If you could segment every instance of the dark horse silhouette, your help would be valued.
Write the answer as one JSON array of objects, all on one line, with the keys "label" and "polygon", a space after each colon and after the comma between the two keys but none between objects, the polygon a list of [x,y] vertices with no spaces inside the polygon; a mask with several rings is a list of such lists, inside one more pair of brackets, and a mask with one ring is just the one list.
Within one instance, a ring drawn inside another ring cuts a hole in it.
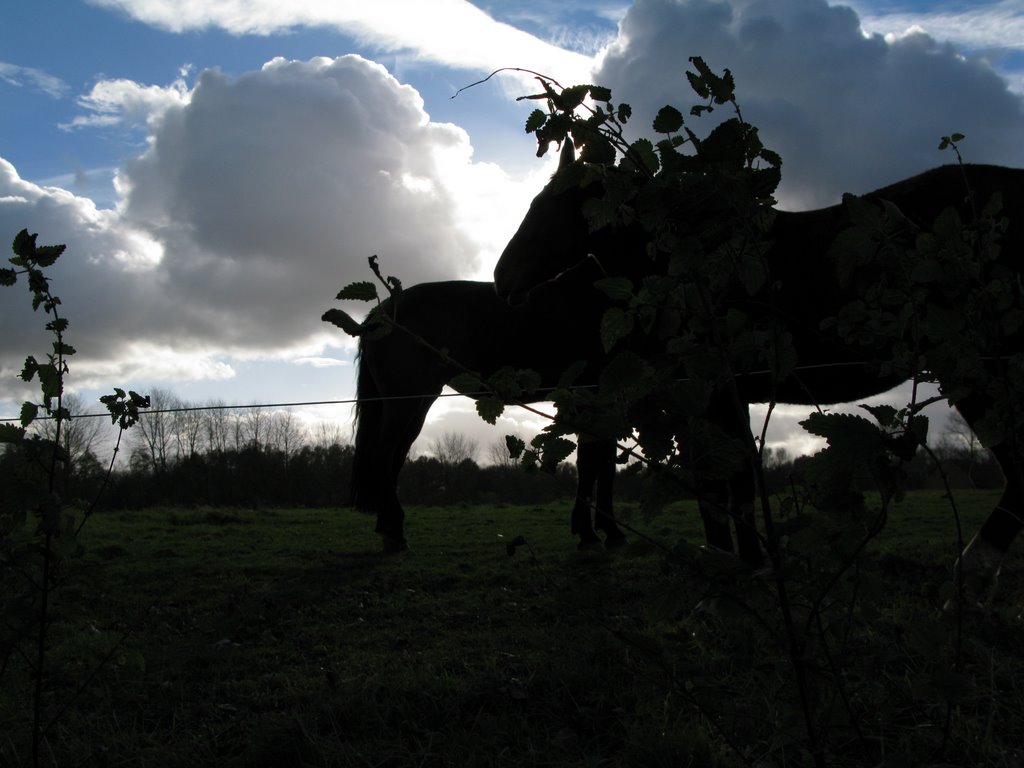
[{"label": "dark horse silhouette", "polygon": [[[830,246],[850,222],[849,206],[842,204],[804,212],[777,211],[766,237],[769,280],[759,296],[742,298],[744,311],[759,311],[779,320],[792,335],[800,371],[769,390],[768,377],[742,376],[734,382],[746,403],[769,401],[798,404],[828,404],[848,402],[879,394],[903,382],[898,378],[881,376],[862,364],[866,356],[887,361],[889,349],[867,349],[850,344],[835,332],[822,329],[822,321],[861,295],[869,283],[849,280],[830,253]],[[646,253],[647,238],[639,225],[613,225],[591,232],[583,212],[586,201],[604,193],[601,184],[557,183],[561,170],[533,201],[527,215],[502,254],[494,272],[496,291],[513,305],[565,269],[585,262],[589,254],[608,274],[641,277],[660,268]],[[1001,241],[1000,267],[1019,282],[1024,259],[1024,170],[992,166],[942,166],[862,196],[867,201],[889,201],[912,223],[929,231],[943,211],[952,205],[966,222],[997,192],[1008,224]],[[1024,431],[1016,429],[1005,439],[989,446],[1007,480],[1002,498],[960,557],[961,570],[974,578],[979,594],[995,582],[1001,560],[1024,523],[1024,476],[1020,452],[1013,447],[1024,445]],[[958,399],[955,405],[969,424],[977,424],[993,402],[982,390]],[[750,522],[754,487],[748,473],[733,479],[734,512]],[[711,416],[728,434],[739,435],[746,429],[741,415],[733,407]],[[1000,358],[1024,351],[1024,332],[1016,330],[993,356]],[[992,372],[1000,371],[998,359],[989,363]],[[968,201],[967,188],[973,192],[975,204]]]},{"label": "dark horse silhouette", "polygon": [[[601,299],[593,292],[593,310],[580,305],[579,287],[573,288],[574,312],[567,309],[565,279],[536,292],[530,302],[515,308],[498,298],[491,283],[460,281],[426,283],[413,286],[382,303],[373,313],[385,313],[396,322],[386,335],[364,332],[360,338],[352,499],[355,507],[377,514],[376,531],[382,535],[386,552],[405,550],[404,512],[397,493],[399,475],[411,446],[421,430],[429,408],[454,376],[468,369],[486,378],[503,368],[535,370],[542,378],[535,401],[559,384],[560,377],[573,360],[590,361],[589,368],[602,358],[596,326]],[[604,532],[609,548],[627,543],[625,536],[615,523],[612,511],[612,482],[615,470],[615,442],[581,437],[577,453],[578,485],[576,501],[571,515],[572,533],[580,536],[582,549],[601,542],[591,522],[591,494],[596,484],[596,529]],[[585,370],[580,381],[589,380]]]}]

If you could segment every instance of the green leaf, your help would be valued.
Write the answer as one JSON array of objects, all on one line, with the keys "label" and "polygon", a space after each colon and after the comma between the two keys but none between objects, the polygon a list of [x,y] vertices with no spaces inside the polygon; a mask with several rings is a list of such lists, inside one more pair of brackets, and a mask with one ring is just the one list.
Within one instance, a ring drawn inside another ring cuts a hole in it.
[{"label": "green leaf", "polygon": [[645,170],[651,174],[655,174],[658,170],[660,166],[660,161],[652,143],[647,139],[640,139],[630,144],[631,157],[636,159],[640,164],[639,170]]},{"label": "green leaf", "polygon": [[510,458],[514,459],[518,459],[522,454],[525,449],[525,443],[520,437],[513,435],[505,435],[505,442]]},{"label": "green leaf", "polygon": [[475,374],[469,372],[465,372],[458,375],[448,382],[448,386],[461,394],[474,394],[484,391],[484,386],[480,378]]},{"label": "green leaf", "polygon": [[922,284],[934,282],[941,280],[944,275],[944,270],[938,261],[932,258],[918,259],[911,271],[910,277],[913,282]]},{"label": "green leaf", "polygon": [[682,127],[684,120],[682,113],[677,109],[669,104],[660,109],[653,122],[653,130],[658,133],[666,134],[675,133]]},{"label": "green leaf", "polygon": [[0,423],[0,444],[18,444],[22,442],[25,436],[25,429],[16,425],[4,422],[6,423]]},{"label": "green leaf", "polygon": [[41,268],[45,268],[51,266],[62,255],[66,248],[66,245],[55,245],[51,246],[41,246],[36,249],[34,256],[34,260],[37,266]]},{"label": "green leaf", "polygon": [[34,403],[25,401],[22,405],[20,415],[20,419],[22,427],[28,427],[38,416],[39,407]]},{"label": "green leaf", "polygon": [[12,247],[14,253],[23,259],[29,259],[34,254],[35,250],[36,234],[29,235],[27,230],[23,229],[15,236]]},{"label": "green leaf", "polygon": [[570,112],[582,104],[589,92],[590,88],[588,85],[578,85],[565,88],[554,100],[556,107],[561,110],[566,112]]},{"label": "green leaf", "polygon": [[587,139],[584,145],[580,156],[583,161],[594,164],[603,165],[609,165],[614,163],[616,155],[614,147],[607,139],[599,134],[591,134]]},{"label": "green leaf", "polygon": [[29,355],[27,357],[20,376],[23,381],[30,382],[34,376],[39,367],[39,365],[34,356]]},{"label": "green leaf", "polygon": [[631,333],[634,326],[634,317],[618,307],[613,307],[605,311],[601,323],[600,334],[603,347],[606,352],[610,351],[617,342]]},{"label": "green leaf", "polygon": [[855,459],[862,459],[873,454],[883,445],[885,436],[878,426],[860,416],[842,413],[820,413],[816,412],[800,423],[808,432],[825,438],[831,447],[839,450],[843,455]]},{"label": "green leaf", "polygon": [[542,464],[543,468],[550,471],[563,461],[575,450],[576,446],[574,442],[561,436],[555,436],[548,434],[540,434],[531,443],[542,451]]},{"label": "green leaf", "polygon": [[4,268],[0,270],[0,286],[11,286],[15,284],[17,279],[17,273],[15,269]]},{"label": "green leaf", "polygon": [[352,282],[343,288],[338,294],[336,298],[339,300],[349,300],[374,301],[378,299],[377,289],[375,284],[369,281]]},{"label": "green leaf", "polygon": [[611,359],[601,372],[599,379],[599,387],[601,392],[613,395],[620,394],[626,390],[645,384],[645,379],[651,376],[652,368],[644,359],[632,351],[624,350]]},{"label": "green leaf", "polygon": [[606,103],[611,101],[612,93],[610,89],[606,87],[594,85],[590,85],[590,90],[591,98],[595,101],[605,102]]},{"label": "green leaf", "polygon": [[504,408],[504,403],[499,399],[491,397],[478,399],[476,402],[476,409],[481,418],[490,424],[494,425],[503,412]]},{"label": "green leaf", "polygon": [[547,119],[547,113],[539,109],[535,109],[530,114],[527,119],[525,126],[525,131],[528,133],[533,133],[544,125]]},{"label": "green leaf", "polygon": [[632,281],[625,277],[606,277],[595,282],[595,287],[610,298],[616,301],[628,301],[633,295],[634,287]]},{"label": "green leaf", "polygon": [[899,411],[894,406],[887,404],[874,405],[862,404],[859,406],[870,413],[880,425],[886,428],[893,427],[896,423]]},{"label": "green leaf", "polygon": [[632,110],[630,105],[624,103],[619,105],[617,112],[619,122],[624,124],[628,121],[632,114]]}]

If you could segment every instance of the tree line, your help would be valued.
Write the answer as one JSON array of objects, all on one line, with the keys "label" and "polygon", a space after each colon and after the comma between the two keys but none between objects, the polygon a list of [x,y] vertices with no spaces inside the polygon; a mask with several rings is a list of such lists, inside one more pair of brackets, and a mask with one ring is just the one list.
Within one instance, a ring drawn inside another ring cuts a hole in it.
[{"label": "tree line", "polygon": [[[150,409],[131,433],[127,462],[119,463],[104,487],[102,506],[113,508],[140,508],[153,505],[268,506],[329,507],[349,505],[353,451],[345,426],[325,421],[310,429],[289,411],[250,407],[239,409],[216,403],[198,406],[184,402],[166,390],[153,390]],[[569,500],[575,494],[576,470],[572,464],[563,464],[554,475],[522,469],[509,455],[503,439],[484,449],[462,434],[448,432],[432,442],[426,453],[410,460],[401,474],[402,501],[412,504],[527,504]],[[60,467],[64,498],[91,499],[104,483],[108,460],[101,460],[105,419],[89,416],[79,398],[69,394],[64,400],[72,416],[60,437],[67,460]],[[954,487],[1001,487],[1000,471],[962,419],[953,416],[949,429],[932,451]],[[802,457],[792,457],[782,448],[765,449],[766,481],[772,491],[782,492],[801,477]],[[939,474],[933,460],[922,453],[906,466],[910,488],[939,487]],[[0,456],[0,481],[10,488],[17,482],[31,482],[34,470],[11,451]],[[623,469],[616,481],[616,499],[626,502],[641,501],[641,485],[633,470]],[[39,438],[52,440],[51,421],[38,421]]]}]

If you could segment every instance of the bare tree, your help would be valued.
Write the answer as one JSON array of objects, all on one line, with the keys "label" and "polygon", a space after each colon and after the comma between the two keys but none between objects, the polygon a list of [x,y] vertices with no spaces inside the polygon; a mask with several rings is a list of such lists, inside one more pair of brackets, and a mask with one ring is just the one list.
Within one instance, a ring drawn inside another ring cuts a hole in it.
[{"label": "bare tree", "polygon": [[166,469],[174,437],[173,411],[180,407],[180,402],[174,394],[162,388],[156,388],[150,391],[150,409],[143,412],[136,427],[133,431],[138,447],[142,449],[149,458],[152,469],[156,472]]},{"label": "bare tree", "polygon": [[345,435],[345,430],[336,422],[331,422],[321,421],[313,429],[311,437],[313,445],[319,448],[328,448],[336,445],[339,446],[345,445],[348,441]]},{"label": "bare tree", "polygon": [[306,431],[302,424],[291,411],[277,411],[270,416],[268,432],[267,445],[283,453],[289,457],[296,453],[306,440]]},{"label": "bare tree", "polygon": [[[60,442],[65,452],[67,459],[64,466],[65,477],[69,477],[77,464],[87,453],[92,453],[102,434],[105,425],[110,421],[102,417],[88,414],[83,400],[75,394],[69,393],[62,396],[62,405],[71,416],[62,423]],[[56,438],[56,421],[52,419],[39,419],[33,423],[33,429],[46,439],[52,441]]]},{"label": "bare tree", "polygon": [[206,443],[208,450],[215,451],[223,453],[229,448],[231,431],[231,419],[227,408],[222,401],[215,401],[208,404],[207,410],[203,411],[203,422],[206,433]]},{"label": "bare tree", "polygon": [[189,458],[201,452],[201,442],[203,435],[203,414],[195,407],[186,409],[174,414],[174,421],[177,458]]},{"label": "bare tree", "polygon": [[429,449],[433,456],[446,466],[455,466],[466,460],[475,460],[478,448],[477,442],[457,432],[447,431],[441,437],[431,441]]}]

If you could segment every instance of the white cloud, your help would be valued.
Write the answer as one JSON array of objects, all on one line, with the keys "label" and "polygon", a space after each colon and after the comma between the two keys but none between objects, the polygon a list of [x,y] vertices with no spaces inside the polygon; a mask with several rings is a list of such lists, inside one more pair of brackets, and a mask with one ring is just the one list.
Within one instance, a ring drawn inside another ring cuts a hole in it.
[{"label": "white cloud", "polygon": [[[291,360],[315,367],[330,363],[321,356],[325,346],[352,348],[346,336],[319,320],[339,289],[350,281],[371,279],[366,258],[378,253],[384,270],[408,283],[485,275],[542,179],[520,184],[493,165],[476,164],[464,130],[429,120],[417,91],[396,81],[383,67],[356,56],[300,62],[277,60],[233,80],[213,70],[202,73],[190,93],[125,83],[109,100],[149,129],[148,149],[118,172],[121,199],[116,209],[100,210],[89,200],[55,187],[42,187],[21,179],[13,165],[0,159],[0,230],[11,234],[24,227],[40,233],[40,242],[66,242],[70,248],[54,270],[53,283],[72,322],[70,340],[80,350],[73,367],[77,387],[129,382],[137,377],[153,381],[221,380],[235,375],[238,360]],[[0,341],[0,396],[13,396],[12,379],[28,352],[38,354],[49,345],[26,301],[2,301],[0,317],[5,328],[18,329]]]},{"label": "white cloud", "polygon": [[[659,107],[669,102],[685,108],[696,100],[683,78],[689,56],[701,55],[715,71],[729,67],[737,79],[739,100],[745,117],[759,127],[764,141],[783,156],[782,201],[790,206],[813,206],[837,201],[842,191],[864,192],[951,159],[935,150],[940,136],[956,130],[967,135],[964,153],[969,161],[1024,166],[1024,112],[1022,101],[984,61],[965,58],[954,48],[923,34],[911,34],[888,43],[879,35],[865,36],[855,11],[816,0],[770,4],[749,0],[714,3],[638,0],[623,19],[618,39],[604,53],[595,80],[613,88],[614,96],[635,106],[634,123],[646,126]],[[706,119],[695,124],[699,134],[709,129]]]},{"label": "white cloud", "polygon": [[71,123],[59,126],[65,129],[88,127],[106,127],[119,124],[133,125],[140,124],[145,125],[159,120],[166,111],[173,107],[186,105],[191,95],[184,79],[180,78],[169,86],[144,86],[129,80],[122,79],[98,81],[89,93],[79,98],[78,103],[91,114],[74,117]]},{"label": "white cloud", "polygon": [[1001,0],[1000,2],[976,3],[971,6],[916,13],[876,11],[869,5],[862,3],[851,4],[858,10],[863,28],[866,32],[899,38],[914,30],[920,30],[937,39],[950,40],[976,50],[1006,49],[1011,50],[1024,50],[1024,9],[1018,0]]},{"label": "white cloud", "polygon": [[91,0],[94,4],[123,11],[137,20],[175,32],[182,32],[217,27],[236,35],[251,34],[267,35],[300,28],[332,27],[354,37],[364,44],[383,51],[413,53],[419,61],[438,63],[453,67],[490,71],[507,66],[520,66],[544,72],[557,73],[568,82],[582,82],[590,63],[588,58],[544,42],[529,34],[495,20],[467,0],[431,0],[427,2],[411,2],[407,0],[302,0],[283,2],[279,0],[220,0],[216,2],[168,0]]},{"label": "white cloud", "polygon": [[69,87],[64,81],[42,70],[30,67],[25,67],[0,61],[0,80],[17,87],[24,87],[40,91],[53,98],[61,98],[68,93]]}]

